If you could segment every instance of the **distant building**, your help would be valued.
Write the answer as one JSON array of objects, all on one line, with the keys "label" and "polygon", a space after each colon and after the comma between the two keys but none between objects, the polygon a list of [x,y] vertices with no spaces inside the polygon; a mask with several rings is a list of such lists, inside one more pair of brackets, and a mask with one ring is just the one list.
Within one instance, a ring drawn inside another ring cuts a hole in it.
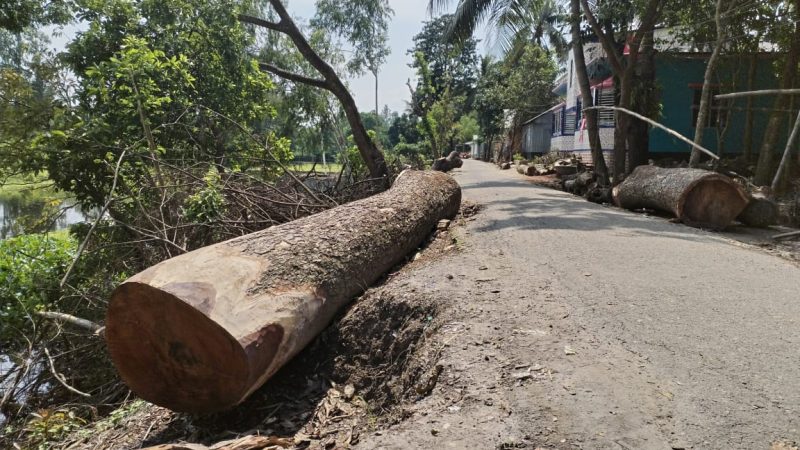
[{"label": "distant building", "polygon": [[[667,48],[664,44],[664,30],[660,30],[662,42],[655,56],[655,75],[661,98],[661,114],[657,121],[691,139],[694,135],[698,114],[704,74],[710,54],[690,51],[673,43]],[[591,164],[590,147],[583,117],[583,107],[571,52],[564,73],[557,81],[554,91],[563,101],[549,110],[531,119],[524,126],[522,151],[528,156],[550,152],[571,152]],[[743,153],[749,148],[755,154],[758,150],[774,97],[758,97],[753,99],[748,112],[744,100],[735,103],[715,100],[711,103],[703,146],[729,155]],[[775,74],[774,64],[779,54],[762,52],[755,54],[722,56],[717,69],[716,82],[712,87],[712,95],[728,92],[777,88],[779,84]],[[590,43],[584,46],[594,106],[614,106],[615,87],[605,52],[599,43]],[[649,150],[652,158],[669,157],[687,157],[691,150],[689,145],[676,139],[659,129],[651,128],[649,135]],[[598,111],[601,143],[607,162],[611,162],[615,129],[615,120],[613,111]],[[549,125],[549,141],[544,130]]]}]

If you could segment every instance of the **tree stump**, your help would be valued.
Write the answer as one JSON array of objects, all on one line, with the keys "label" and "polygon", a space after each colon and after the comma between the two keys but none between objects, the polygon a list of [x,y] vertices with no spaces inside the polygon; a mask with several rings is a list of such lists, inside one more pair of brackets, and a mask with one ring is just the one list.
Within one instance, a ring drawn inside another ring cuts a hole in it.
[{"label": "tree stump", "polygon": [[779,212],[778,204],[765,198],[754,197],[747,206],[737,218],[741,222],[746,225],[753,227],[764,228],[778,224]]},{"label": "tree stump", "polygon": [[613,189],[613,198],[616,205],[628,209],[648,208],[672,213],[682,222],[691,226],[720,230],[729,226],[732,222],[745,208],[749,201],[742,189],[729,178],[714,172],[697,169],[671,168],[661,168],[653,166],[640,166],[621,184]]},{"label": "tree stump", "polygon": [[318,214],[188,253],[161,263],[129,279],[114,291],[106,316],[106,337],[112,359],[124,382],[143,399],[180,412],[205,413],[228,409],[242,402],[315,337],[330,323],[337,311],[415,249],[435,229],[440,219],[455,217],[460,204],[461,189],[451,177],[439,172],[404,171],[390,190],[372,197],[340,206]]}]

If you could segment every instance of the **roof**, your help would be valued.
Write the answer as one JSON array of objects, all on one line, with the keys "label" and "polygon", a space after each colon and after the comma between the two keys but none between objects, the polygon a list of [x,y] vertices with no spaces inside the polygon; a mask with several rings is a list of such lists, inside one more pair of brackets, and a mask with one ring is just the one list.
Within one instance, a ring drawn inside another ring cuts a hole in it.
[{"label": "roof", "polygon": [[565,101],[554,106],[522,124],[523,126],[535,121],[536,120],[547,114],[551,113],[560,108],[564,106],[565,106]]}]

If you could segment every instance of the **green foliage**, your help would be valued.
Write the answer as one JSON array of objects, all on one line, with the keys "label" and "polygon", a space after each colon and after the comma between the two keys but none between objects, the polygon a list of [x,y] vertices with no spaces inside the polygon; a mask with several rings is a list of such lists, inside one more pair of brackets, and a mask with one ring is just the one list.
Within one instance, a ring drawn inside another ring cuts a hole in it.
[{"label": "green foliage", "polygon": [[419,125],[419,119],[411,114],[403,113],[404,114],[394,117],[387,132],[387,136],[390,147],[395,147],[401,143],[409,143],[414,144],[419,142],[422,138],[418,127]]},{"label": "green foliage", "polygon": [[26,425],[28,441],[27,443],[30,447],[44,450],[50,448],[52,442],[57,442],[71,432],[77,430],[86,425],[87,421],[77,416],[73,410],[65,409],[57,409],[55,410],[45,409],[33,414],[31,418]]},{"label": "green foliage", "polygon": [[457,139],[459,140],[459,143],[463,143],[472,141],[475,135],[480,136],[480,126],[477,118],[477,114],[473,112],[467,115],[463,115],[459,120],[456,126]]},{"label": "green foliage", "polygon": [[222,216],[225,203],[221,188],[221,178],[218,171],[214,168],[210,168],[204,178],[205,183],[205,187],[187,198],[183,208],[186,219],[193,222],[202,223],[211,223],[218,219]]},{"label": "green foliage", "polygon": [[385,61],[391,50],[388,46],[388,29],[389,23],[394,13],[387,0],[363,0],[359,1],[341,0],[316,0],[316,15],[311,23],[312,27],[324,30],[341,37],[353,47],[352,56],[348,62],[347,67],[354,75],[361,75],[367,72],[377,75],[380,67]]},{"label": "green foliage", "polygon": [[22,31],[29,27],[37,25],[64,24],[68,22],[71,18],[71,9],[74,2],[67,0],[51,0],[47,1],[37,0],[5,0],[0,8],[0,30],[6,30],[17,33]]},{"label": "green foliage", "polygon": [[0,321],[3,325],[0,329],[0,347],[7,349],[16,348],[11,343],[24,339],[20,331],[29,328],[29,322],[34,312],[50,309],[57,305],[60,295],[59,283],[74,256],[77,246],[75,240],[65,233],[25,235],[0,241]]},{"label": "green foliage", "polygon": [[[466,98],[466,108],[471,110],[479,65],[479,58],[477,54],[477,40],[470,38],[458,44],[454,44],[446,40],[446,33],[448,26],[452,19],[452,15],[444,15],[424,23],[423,30],[414,37],[414,46],[408,53],[415,57],[412,67],[418,70],[417,92],[414,96],[422,98],[412,98],[412,103],[421,102],[433,104],[445,91],[449,87],[453,96]],[[421,71],[427,65],[427,75]],[[429,85],[431,89],[421,89],[424,85]],[[418,54],[422,54],[423,58],[419,58]],[[423,78],[430,77],[427,81]]]},{"label": "green foliage", "polygon": [[248,125],[275,114],[268,97],[273,85],[247,51],[253,39],[237,21],[238,8],[221,1],[186,0],[166,2],[151,0],[128,1],[113,0],[84,2],[80,14],[90,27],[70,45],[65,59],[79,76],[78,106],[68,120],[58,124],[66,138],[44,140],[56,157],[49,158],[47,166],[59,187],[72,192],[84,203],[95,205],[102,204],[110,189],[114,164],[125,150],[129,156],[123,162],[122,172],[123,188],[152,185],[158,178],[158,160],[164,159],[180,166],[201,162],[229,167],[247,167],[260,146],[248,138],[233,122]]},{"label": "green foliage", "polygon": [[[368,171],[365,163],[361,155],[352,135],[347,137],[349,145],[345,152],[344,152],[339,155],[338,162],[349,166],[352,175],[356,178],[361,178],[367,175]],[[378,135],[372,130],[367,130],[369,138],[375,141]]]}]

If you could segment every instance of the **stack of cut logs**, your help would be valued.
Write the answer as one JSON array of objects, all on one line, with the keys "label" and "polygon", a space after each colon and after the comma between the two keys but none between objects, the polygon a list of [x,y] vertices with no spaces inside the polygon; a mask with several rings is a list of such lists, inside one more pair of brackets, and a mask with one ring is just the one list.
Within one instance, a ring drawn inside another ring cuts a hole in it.
[{"label": "stack of cut logs", "polygon": [[552,184],[566,191],[586,198],[590,201],[598,203],[612,203],[619,207],[634,210],[656,210],[672,214],[680,221],[691,226],[719,230],[727,228],[736,220],[748,226],[765,227],[777,224],[779,213],[777,205],[772,201],[762,196],[749,194],[741,185],[729,176],[707,170],[683,168],[662,168],[654,166],[640,166],[622,183],[611,189],[598,184],[594,173],[590,171],[579,171],[583,168],[575,160],[563,159],[551,165],[531,164],[526,161],[516,162],[517,173],[528,176],[557,174],[560,181]]}]

